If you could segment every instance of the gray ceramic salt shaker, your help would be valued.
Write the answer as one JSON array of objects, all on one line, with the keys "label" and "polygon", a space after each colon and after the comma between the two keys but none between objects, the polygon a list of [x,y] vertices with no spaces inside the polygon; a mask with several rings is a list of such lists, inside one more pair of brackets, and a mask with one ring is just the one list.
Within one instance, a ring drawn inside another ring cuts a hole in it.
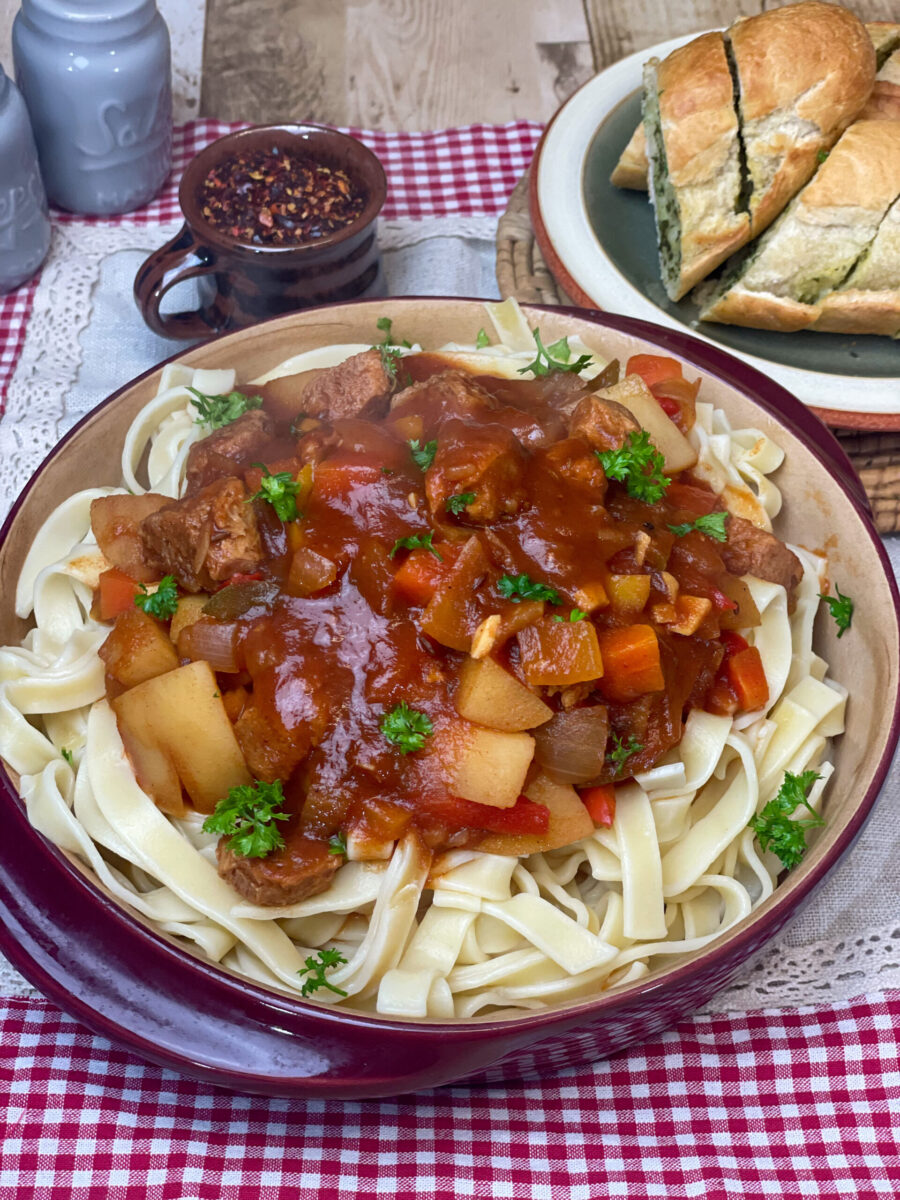
[{"label": "gray ceramic salt shaker", "polygon": [[24,0],[13,26],[13,50],[16,78],[30,112],[48,196],[56,206],[83,214],[110,214],[128,212],[145,204],[157,194],[170,171],[172,131],[169,32],[153,0]]},{"label": "gray ceramic salt shaker", "polygon": [[47,254],[50,242],[50,226],[46,199],[40,173],[37,153],[25,104],[17,88],[0,67],[0,294],[10,291],[28,280],[39,268]]}]

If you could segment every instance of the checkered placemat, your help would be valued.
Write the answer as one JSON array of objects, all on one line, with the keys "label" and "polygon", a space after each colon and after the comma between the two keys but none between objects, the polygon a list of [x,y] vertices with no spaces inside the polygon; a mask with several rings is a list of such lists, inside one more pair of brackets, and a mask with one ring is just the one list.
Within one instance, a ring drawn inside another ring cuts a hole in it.
[{"label": "checkered placemat", "polygon": [[[398,1101],[363,1103],[269,1100],[220,1092],[142,1062],[86,1031],[47,1001],[0,998],[0,1200],[329,1200],[361,1196],[525,1198],[587,1200],[603,1197],[740,1200],[746,1197],[900,1197],[900,1061],[895,1030],[900,1019],[900,992],[837,1005],[697,1018],[605,1063],[517,1087],[453,1087]],[[409,134],[356,132],[381,158],[389,178],[386,217],[500,214],[532,154],[541,130],[533,123]],[[176,130],[176,170],[162,195],[145,209],[109,223],[161,224],[177,218],[177,177],[193,152],[232,127],[202,120]],[[0,300],[0,407],[22,345],[34,295],[33,283]],[[80,219],[55,213],[61,223]]]}]

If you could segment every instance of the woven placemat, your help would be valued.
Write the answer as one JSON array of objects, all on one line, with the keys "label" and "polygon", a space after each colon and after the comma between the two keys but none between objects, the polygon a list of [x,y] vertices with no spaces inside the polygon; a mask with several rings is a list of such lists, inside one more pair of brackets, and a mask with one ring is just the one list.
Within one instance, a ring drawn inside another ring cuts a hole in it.
[{"label": "woven placemat", "polygon": [[[501,295],[505,298],[514,295],[520,302],[552,305],[572,305],[571,301],[557,283],[541,255],[530,221],[528,201],[528,171],[513,190],[507,209],[499,220],[497,234],[496,274]],[[883,533],[900,533],[900,433],[879,433],[833,430],[856,468],[869,497],[878,529]]]}]

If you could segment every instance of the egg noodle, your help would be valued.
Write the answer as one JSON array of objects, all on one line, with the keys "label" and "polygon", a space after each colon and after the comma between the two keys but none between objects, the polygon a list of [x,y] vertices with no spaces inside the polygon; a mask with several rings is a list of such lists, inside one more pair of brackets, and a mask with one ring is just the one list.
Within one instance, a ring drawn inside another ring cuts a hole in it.
[{"label": "egg noodle", "polygon": [[[739,922],[772,893],[781,867],[774,855],[761,853],[747,822],[777,793],[786,772],[819,771],[808,800],[817,811],[833,767],[826,757],[829,738],[842,732],[846,695],[812,647],[813,624],[827,568],[825,557],[793,545],[804,569],[792,614],[783,587],[747,576],[762,623],[744,634],[760,651],[769,689],[768,710],[727,717],[691,710],[681,742],[657,766],[616,789],[615,822],[574,845],[521,859],[455,849],[432,858],[413,835],[398,842],[387,862],[346,861],[326,891],[284,908],[259,907],[243,900],[216,872],[216,836],[202,831],[203,813],[176,819],[164,815],[138,785],[104,693],[104,666],[97,653],[110,628],[89,616],[98,575],[107,566],[90,531],[91,500],[126,490],[180,496],[188,450],[203,434],[187,386],[207,394],[228,393],[235,385],[234,370],[193,370],[176,362],[163,368],[157,396],[134,418],[122,451],[123,488],[87,488],[62,502],[39,530],[17,581],[16,612],[34,623],[22,645],[0,648],[0,754],[18,774],[30,824],[75,858],[100,887],[180,945],[266,987],[299,995],[305,957],[326,946],[340,950],[346,962],[327,974],[346,997],[321,988],[314,1001],[407,1018],[454,1019],[545,1008],[635,980],[700,949]],[[783,452],[758,429],[732,429],[724,412],[701,402],[689,437],[700,458],[694,472],[724,497],[728,507],[769,530],[781,504],[780,492],[768,477],[783,460]],[[534,357],[534,343],[516,307],[488,305],[501,344],[482,349],[452,345],[446,352],[486,373],[511,374]],[[337,363],[368,346],[343,345],[302,353],[256,381]],[[597,355],[587,377],[604,365]]]}]

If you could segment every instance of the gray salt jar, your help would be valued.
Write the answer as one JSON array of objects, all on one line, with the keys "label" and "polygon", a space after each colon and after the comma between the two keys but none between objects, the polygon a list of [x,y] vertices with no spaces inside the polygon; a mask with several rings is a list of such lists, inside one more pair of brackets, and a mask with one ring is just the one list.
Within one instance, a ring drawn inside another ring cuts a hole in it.
[{"label": "gray salt jar", "polygon": [[28,280],[42,264],[50,246],[50,226],[46,199],[39,169],[38,159],[26,106],[17,88],[0,67],[0,294],[10,291]]},{"label": "gray salt jar", "polygon": [[171,168],[172,131],[169,32],[153,0],[24,0],[13,26],[13,50],[16,78],[30,112],[48,196],[52,204],[77,213],[101,215],[127,212],[146,204],[159,192]]}]

